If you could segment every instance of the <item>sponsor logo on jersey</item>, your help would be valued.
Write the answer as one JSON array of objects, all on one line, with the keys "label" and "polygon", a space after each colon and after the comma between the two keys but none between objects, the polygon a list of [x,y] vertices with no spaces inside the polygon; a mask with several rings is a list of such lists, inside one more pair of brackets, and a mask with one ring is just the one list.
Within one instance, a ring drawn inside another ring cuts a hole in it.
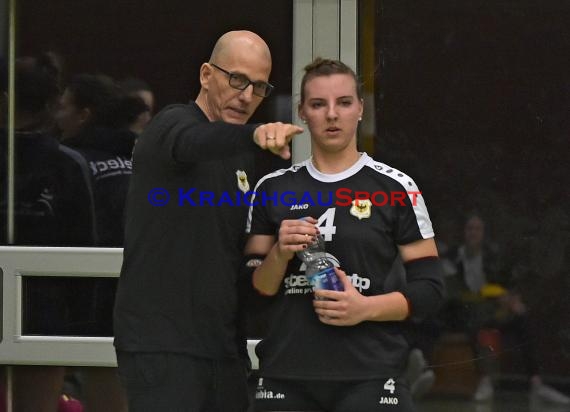
[{"label": "sponsor logo on jersey", "polygon": [[[313,288],[306,276],[302,274],[290,274],[284,278],[285,294],[286,295],[308,294],[313,292]],[[355,289],[362,293],[365,290],[369,290],[371,282],[369,278],[362,277],[355,273],[351,275],[347,275]],[[304,270],[302,266],[299,270]]]},{"label": "sponsor logo on jersey", "polygon": [[270,390],[257,390],[255,394],[255,399],[285,399],[286,395],[278,392],[276,393]]},{"label": "sponsor logo on jersey", "polygon": [[304,210],[308,209],[309,205],[310,204],[304,203],[306,204],[295,204],[290,207],[290,210]]},{"label": "sponsor logo on jersey", "polygon": [[117,156],[114,158],[98,161],[90,161],[89,164],[92,174],[95,178],[111,176],[119,174],[132,174],[132,164],[131,160],[124,159],[119,156]]},{"label": "sponsor logo on jersey", "polygon": [[290,288],[301,287],[310,286],[310,284],[306,276],[302,275],[291,274],[284,279],[285,286],[286,288]]},{"label": "sponsor logo on jersey", "polygon": [[286,394],[279,392],[275,392],[269,389],[266,389],[263,384],[263,378],[259,378],[259,379],[255,394],[255,399],[284,399],[286,398]]},{"label": "sponsor logo on jersey", "polygon": [[313,293],[313,288],[310,284],[306,276],[301,274],[289,274],[284,280],[285,289],[284,294],[287,295],[300,295],[309,294]]},{"label": "sponsor logo on jersey", "polygon": [[244,193],[248,192],[250,190],[250,186],[248,181],[246,172],[242,170],[237,170],[236,172],[238,188]]},{"label": "sponsor logo on jersey", "polygon": [[347,276],[351,281],[352,285],[358,290],[361,292],[365,290],[369,289],[371,283],[369,278],[364,277],[360,277],[358,274],[354,273],[351,275],[347,275]]}]

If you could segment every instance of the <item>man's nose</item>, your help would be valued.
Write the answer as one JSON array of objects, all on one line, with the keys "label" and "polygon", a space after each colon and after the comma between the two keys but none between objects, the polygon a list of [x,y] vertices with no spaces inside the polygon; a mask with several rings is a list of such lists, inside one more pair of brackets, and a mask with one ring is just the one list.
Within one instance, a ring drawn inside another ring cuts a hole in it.
[{"label": "man's nose", "polygon": [[247,102],[251,102],[253,98],[253,86],[254,85],[250,84],[245,89],[240,92],[239,96],[240,100]]}]

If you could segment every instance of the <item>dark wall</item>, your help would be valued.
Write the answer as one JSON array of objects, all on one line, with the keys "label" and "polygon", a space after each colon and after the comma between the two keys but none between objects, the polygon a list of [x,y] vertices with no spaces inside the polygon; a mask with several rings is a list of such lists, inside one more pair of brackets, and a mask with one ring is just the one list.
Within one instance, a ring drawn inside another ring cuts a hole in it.
[{"label": "dark wall", "polygon": [[406,0],[384,0],[376,3],[377,29],[375,33],[376,51],[376,128],[375,157],[411,174],[425,194],[438,237],[452,246],[461,241],[464,217],[473,210],[480,212],[487,222],[488,235],[502,248],[507,270],[515,277],[530,308],[540,348],[541,364],[549,372],[567,373],[570,368],[570,308],[567,297],[570,293],[570,177],[568,172],[570,127],[570,3],[555,0],[491,1],[458,2],[454,0],[436,0],[417,2]]}]

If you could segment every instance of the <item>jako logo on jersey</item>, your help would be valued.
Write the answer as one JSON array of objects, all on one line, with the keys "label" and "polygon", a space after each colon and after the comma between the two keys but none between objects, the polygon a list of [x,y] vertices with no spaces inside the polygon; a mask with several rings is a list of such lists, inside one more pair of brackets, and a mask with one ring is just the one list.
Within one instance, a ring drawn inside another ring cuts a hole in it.
[{"label": "jako logo on jersey", "polygon": [[380,399],[379,403],[382,404],[387,404],[398,405],[399,401],[398,398],[394,397],[389,397],[381,396]]},{"label": "jako logo on jersey", "polygon": [[308,209],[309,205],[309,204],[305,203],[307,204],[300,204],[296,205],[296,204],[291,206],[290,209],[291,210],[304,210]]}]

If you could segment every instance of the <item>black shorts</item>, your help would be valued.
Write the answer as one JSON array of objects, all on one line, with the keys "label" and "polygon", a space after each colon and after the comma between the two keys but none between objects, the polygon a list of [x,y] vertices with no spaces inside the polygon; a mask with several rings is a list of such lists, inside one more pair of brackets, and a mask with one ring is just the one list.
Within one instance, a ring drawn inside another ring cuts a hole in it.
[{"label": "black shorts", "polygon": [[278,411],[315,412],[414,412],[415,408],[407,384],[402,380],[387,379],[366,381],[348,381],[344,382],[330,381],[297,381],[260,378],[255,393],[255,412],[262,412]]},{"label": "black shorts", "polygon": [[137,353],[117,351],[117,356],[119,376],[127,394],[129,412],[245,412],[248,407],[247,373],[245,361],[240,359],[216,360],[200,358],[182,354],[164,353]]}]

